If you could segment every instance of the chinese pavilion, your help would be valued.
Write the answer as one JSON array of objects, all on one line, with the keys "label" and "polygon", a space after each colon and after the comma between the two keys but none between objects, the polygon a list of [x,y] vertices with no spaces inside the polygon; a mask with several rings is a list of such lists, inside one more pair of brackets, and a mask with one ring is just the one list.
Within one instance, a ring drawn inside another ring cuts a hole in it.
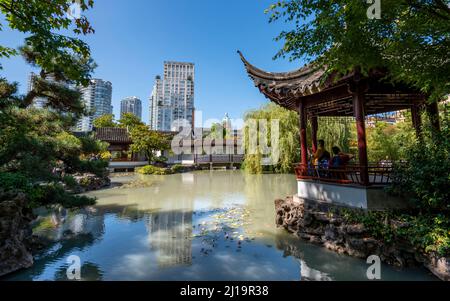
[{"label": "chinese pavilion", "polygon": [[[342,203],[352,206],[367,208],[372,207],[385,207],[390,204],[380,204],[380,199],[388,199],[382,192],[381,188],[390,182],[391,167],[369,164],[367,153],[366,128],[366,116],[402,110],[410,110],[417,135],[421,136],[421,114],[423,110],[427,111],[433,126],[439,130],[438,103],[428,103],[426,95],[415,89],[403,83],[394,83],[388,80],[388,70],[380,69],[372,70],[368,75],[364,75],[357,69],[346,74],[327,73],[325,69],[316,66],[312,63],[292,72],[276,73],[264,71],[254,66],[248,62],[240,51],[238,51],[245,66],[248,74],[262,94],[275,103],[287,109],[295,111],[299,114],[301,153],[301,164],[295,169],[299,185],[299,197],[337,203]],[[356,124],[358,140],[358,164],[346,167],[344,170],[320,171],[317,167],[308,167],[307,122],[310,121],[312,132],[312,148],[315,153],[317,146],[318,117],[341,117],[354,117]]]}]

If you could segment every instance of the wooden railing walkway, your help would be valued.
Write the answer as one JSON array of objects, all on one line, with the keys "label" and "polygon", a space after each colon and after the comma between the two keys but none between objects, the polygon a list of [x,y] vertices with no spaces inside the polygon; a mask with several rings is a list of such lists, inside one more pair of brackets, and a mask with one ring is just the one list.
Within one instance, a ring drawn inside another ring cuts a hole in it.
[{"label": "wooden railing walkway", "polygon": [[[361,173],[362,167],[357,165],[349,165],[342,169],[332,169],[334,168],[325,169],[314,167],[303,168],[302,166],[295,166],[295,172],[298,180],[311,180],[339,184],[350,184],[363,185],[363,182],[361,178]],[[392,178],[393,166],[368,166],[368,185],[372,186],[375,185],[387,185],[392,182]]]},{"label": "wooden railing walkway", "polygon": [[198,155],[200,156],[195,156],[194,159],[195,164],[211,164],[209,163],[216,164],[229,164],[233,163],[236,164],[240,164],[243,162],[244,156],[242,155]]}]

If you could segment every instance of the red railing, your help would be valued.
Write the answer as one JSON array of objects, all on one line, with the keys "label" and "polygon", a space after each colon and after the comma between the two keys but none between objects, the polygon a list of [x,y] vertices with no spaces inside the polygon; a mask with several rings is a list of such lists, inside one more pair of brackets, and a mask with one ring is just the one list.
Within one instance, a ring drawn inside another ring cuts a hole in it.
[{"label": "red railing", "polygon": [[[299,165],[294,169],[298,180],[310,180],[333,183],[340,184],[348,184],[365,185],[361,177],[362,166],[352,165],[347,166],[341,169],[333,169],[335,168],[324,169],[316,167],[311,167],[305,168]],[[392,180],[391,176],[393,171],[393,166],[367,166],[368,174],[368,185],[388,185]]]}]

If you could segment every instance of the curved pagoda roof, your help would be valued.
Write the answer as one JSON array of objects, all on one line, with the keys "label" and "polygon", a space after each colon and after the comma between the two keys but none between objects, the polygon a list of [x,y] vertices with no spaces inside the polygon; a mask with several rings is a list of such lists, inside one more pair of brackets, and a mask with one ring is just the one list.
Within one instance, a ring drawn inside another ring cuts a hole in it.
[{"label": "curved pagoda roof", "polygon": [[[253,81],[256,87],[270,100],[287,109],[298,111],[299,99],[307,99],[308,114],[326,116],[353,116],[352,94],[349,90],[349,84],[362,80],[361,75],[355,72],[350,72],[344,75],[339,75],[335,73],[328,74],[325,69],[315,66],[314,62],[294,71],[281,73],[265,71],[254,66],[238,50],[239,54],[249,76]],[[400,83],[395,85],[382,80],[388,73],[380,70],[373,70],[369,76],[364,78],[368,86],[366,93],[366,114],[373,114],[398,110],[407,108],[424,101],[424,95]]]},{"label": "curved pagoda roof", "polygon": [[254,82],[255,86],[258,87],[263,94],[280,105],[289,109],[296,110],[296,99],[300,97],[314,94],[321,91],[327,86],[325,83],[326,78],[324,69],[316,68],[312,63],[294,71],[281,73],[265,71],[256,67],[247,61],[242,52],[238,51],[239,54],[245,66],[249,76]]}]

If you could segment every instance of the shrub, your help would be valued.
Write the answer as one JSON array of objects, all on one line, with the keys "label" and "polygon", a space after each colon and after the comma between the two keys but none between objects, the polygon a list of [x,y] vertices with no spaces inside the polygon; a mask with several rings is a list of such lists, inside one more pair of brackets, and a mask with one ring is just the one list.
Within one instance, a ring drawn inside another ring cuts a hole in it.
[{"label": "shrub", "polygon": [[173,172],[169,169],[156,167],[152,165],[148,165],[137,169],[136,172],[141,174],[148,175],[165,175],[170,174]]},{"label": "shrub", "polygon": [[155,163],[166,163],[168,160],[168,158],[163,156],[159,157],[156,157],[154,160]]},{"label": "shrub", "polygon": [[19,190],[20,190],[24,192],[31,187],[31,186],[27,177],[21,174],[17,173],[11,173],[8,172],[4,173],[0,173],[0,189],[1,187],[4,191]]},{"label": "shrub", "polygon": [[172,166],[171,169],[174,173],[178,173],[183,172],[185,168],[184,167],[184,166],[180,164],[176,164]]},{"label": "shrub", "polygon": [[450,219],[448,215],[444,214],[433,214],[429,213],[423,214],[410,214],[391,212],[364,212],[347,209],[341,211],[345,220],[351,223],[361,223],[367,228],[371,235],[378,239],[382,240],[389,244],[401,239],[409,242],[410,244],[426,253],[435,253],[441,256],[450,256]]},{"label": "shrub", "polygon": [[[95,199],[83,196],[78,196],[67,193],[62,184],[52,183],[34,184],[26,177],[17,173],[0,173],[0,189],[6,192],[14,194],[18,192],[24,192],[28,203],[28,207],[33,208],[41,206],[48,206],[54,204],[61,204],[67,208],[78,207],[95,204]],[[74,179],[68,176],[63,179],[67,184]]]},{"label": "shrub", "polygon": [[396,166],[393,177],[393,183],[389,189],[389,192],[399,195],[409,196],[416,206],[425,211],[435,211],[450,210],[450,172],[450,131],[448,121],[444,121],[442,129],[440,133],[435,133],[429,130],[425,131],[423,140],[417,143],[407,152],[406,157],[407,163]]}]

